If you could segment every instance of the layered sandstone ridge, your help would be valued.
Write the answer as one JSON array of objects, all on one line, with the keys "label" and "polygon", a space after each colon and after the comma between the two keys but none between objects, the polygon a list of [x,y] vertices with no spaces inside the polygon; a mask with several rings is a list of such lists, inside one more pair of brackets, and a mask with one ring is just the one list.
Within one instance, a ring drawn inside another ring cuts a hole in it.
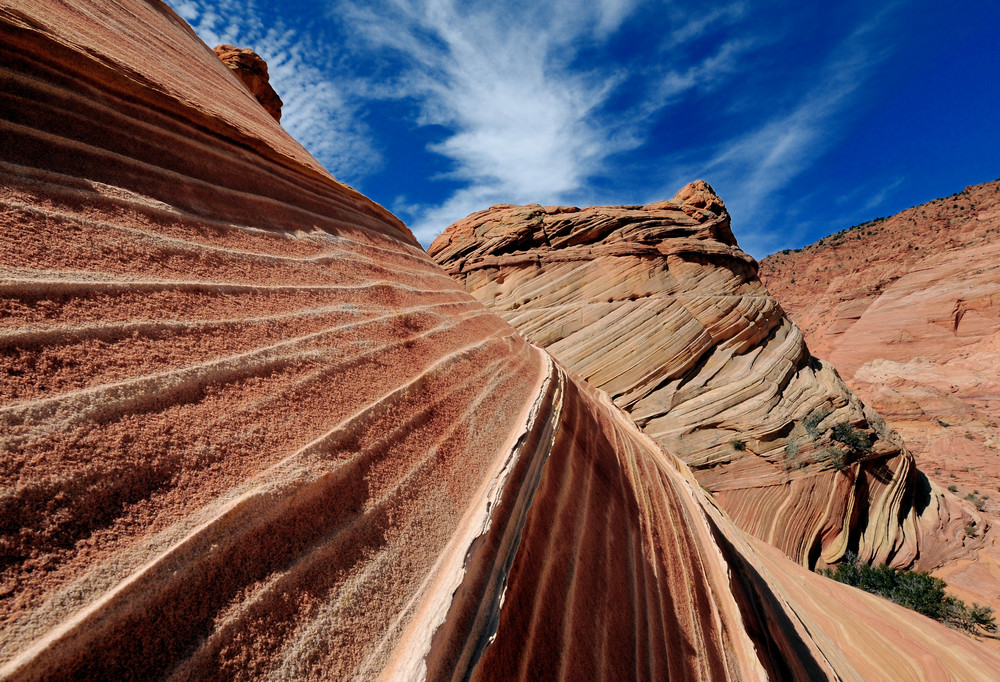
[{"label": "layered sandstone ridge", "polygon": [[[997,483],[1000,476],[1000,181],[992,181],[835,234],[801,250],[774,254],[761,263],[761,278],[803,330],[813,351],[836,366],[844,379],[898,431],[923,468],[944,484],[954,485],[962,497],[970,494],[992,517],[1000,511]],[[992,559],[969,567],[969,580],[949,572],[944,574],[952,583],[979,590],[979,597],[1000,606],[993,586],[1000,580],[1000,551],[991,550]]]},{"label": "layered sandstone ridge", "polygon": [[[966,516],[914,467],[913,459],[879,417],[847,388],[830,366],[810,356],[801,335],[757,277],[757,264],[737,247],[723,203],[705,182],[687,185],[673,200],[642,206],[576,208],[496,206],[450,226],[431,246],[428,252],[482,302],[593,385],[607,391],[644,431],[687,462],[740,526],[807,566],[834,563],[850,550],[871,561],[931,567],[964,552]],[[851,447],[835,439],[845,429],[871,441],[871,448]]]},{"label": "layered sandstone ridge", "polygon": [[247,48],[240,48],[226,44],[215,46],[212,50],[216,55],[240,80],[243,84],[265,109],[276,121],[280,121],[283,102],[274,90],[270,83],[266,62],[255,52]]},{"label": "layered sandstone ridge", "polygon": [[799,251],[775,254],[762,261],[761,277],[798,323],[817,354],[835,364],[848,382],[892,422],[921,461],[959,474],[961,483],[979,488],[977,480],[962,475],[962,465],[980,463],[996,474],[1000,460],[1000,240],[1000,181],[969,187],[959,194],[911,208],[887,219],[867,223],[834,235]]},{"label": "layered sandstone ridge", "polygon": [[396,218],[327,175],[256,103],[170,9],[158,2],[0,2],[0,416],[0,676],[4,679],[703,679],[986,679],[1000,658],[974,641],[915,614],[810,573],[739,531],[695,482],[688,469],[635,427],[601,392],[578,380],[473,299],[426,257]]},{"label": "layered sandstone ridge", "polygon": [[[111,12],[95,3],[0,6],[3,57],[2,268],[1,519],[0,676],[11,679],[377,678],[505,676],[511,657],[532,665],[525,677],[547,665],[568,676],[727,679],[759,678],[770,664],[758,657],[729,584],[726,565],[694,494],[665,457],[628,433],[609,410],[432,264],[397,220],[320,171],[164,5],[132,1]],[[568,641],[579,641],[587,656],[563,656]],[[560,550],[578,559],[552,568]],[[788,658],[798,668],[822,654]],[[791,653],[802,634],[789,627]],[[638,478],[648,468],[662,477]]]}]

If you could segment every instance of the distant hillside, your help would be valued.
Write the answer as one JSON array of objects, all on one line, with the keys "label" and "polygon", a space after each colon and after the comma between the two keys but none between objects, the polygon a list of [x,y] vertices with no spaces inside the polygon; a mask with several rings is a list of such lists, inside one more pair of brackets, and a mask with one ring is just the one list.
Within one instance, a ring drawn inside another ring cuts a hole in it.
[{"label": "distant hillside", "polygon": [[[1000,178],[837,233],[803,249],[777,253],[761,261],[760,278],[802,330],[813,353],[832,364],[865,401],[879,411],[903,437],[921,469],[989,513],[1000,512],[1000,304]],[[952,584],[962,583],[961,577],[945,573]],[[969,586],[978,586],[978,579],[969,578]]]}]

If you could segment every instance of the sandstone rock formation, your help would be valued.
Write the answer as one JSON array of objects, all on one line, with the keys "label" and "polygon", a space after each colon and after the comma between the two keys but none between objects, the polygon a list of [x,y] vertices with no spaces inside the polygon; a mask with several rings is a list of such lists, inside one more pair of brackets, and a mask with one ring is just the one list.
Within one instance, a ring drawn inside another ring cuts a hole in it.
[{"label": "sandstone rock formation", "polygon": [[215,46],[212,50],[216,55],[239,79],[264,108],[276,121],[280,121],[283,102],[270,84],[266,62],[260,56],[250,49],[237,47],[226,44]]},{"label": "sandstone rock formation", "polygon": [[183,22],[163,3],[131,0],[116,3],[0,0],[0,241],[0,676],[4,679],[542,679],[989,678],[1000,657],[982,645],[911,612],[809,573],[740,531],[696,484],[688,469],[642,433],[602,393],[582,383],[466,294],[421,251],[406,228],[382,208],[335,181],[237,86]]},{"label": "sandstone rock formation", "polygon": [[[801,250],[777,253],[761,262],[761,278],[803,330],[811,349],[832,363],[865,401],[877,409],[901,435],[923,469],[944,484],[955,485],[960,496],[969,495],[993,517],[1000,511],[998,487],[1000,476],[1000,180],[966,188],[963,192],[840,232]],[[1000,551],[993,549],[993,580],[976,575],[965,585],[981,598],[996,598],[996,590],[985,586],[1000,581]],[[947,570],[943,574],[951,583],[964,584],[959,576]],[[984,561],[968,568],[973,574],[987,571]]]},{"label": "sandstone rock formation", "polygon": [[852,550],[864,559],[901,565],[937,566],[947,558],[965,553],[967,516],[919,472],[898,439],[840,380],[831,367],[811,357],[800,334],[756,276],[757,264],[737,247],[725,206],[705,182],[687,185],[673,200],[644,206],[574,208],[496,206],[450,226],[428,250],[469,292],[592,384],[604,390],[653,438],[684,460],[740,526],[807,566],[830,564]]}]

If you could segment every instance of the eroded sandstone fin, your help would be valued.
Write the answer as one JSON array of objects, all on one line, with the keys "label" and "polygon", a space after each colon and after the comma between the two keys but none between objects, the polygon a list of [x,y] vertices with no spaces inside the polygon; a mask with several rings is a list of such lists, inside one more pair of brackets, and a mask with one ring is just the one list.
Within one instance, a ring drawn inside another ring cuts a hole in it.
[{"label": "eroded sandstone fin", "polygon": [[429,253],[480,300],[591,383],[604,390],[653,438],[686,461],[741,527],[810,567],[834,563],[850,551],[872,561],[909,567],[919,560],[928,566],[969,552],[962,528],[974,519],[932,485],[930,505],[911,457],[895,433],[842,382],[832,367],[811,356],[799,331],[758,279],[756,262],[737,247],[725,206],[708,183],[700,180],[683,187],[673,199],[643,206],[593,207],[569,211],[500,205],[453,224],[430,246]]}]

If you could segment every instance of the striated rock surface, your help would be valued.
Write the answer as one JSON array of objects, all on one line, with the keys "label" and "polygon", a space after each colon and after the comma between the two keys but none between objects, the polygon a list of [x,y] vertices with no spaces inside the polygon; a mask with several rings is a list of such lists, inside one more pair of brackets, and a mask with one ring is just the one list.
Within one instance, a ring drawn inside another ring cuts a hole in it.
[{"label": "striated rock surface", "polygon": [[[761,278],[803,330],[811,349],[837,367],[844,379],[898,431],[923,468],[942,483],[956,486],[959,497],[971,494],[992,518],[1000,511],[997,483],[1000,478],[1000,180],[969,187],[960,193],[837,233],[799,251],[777,253],[761,262]],[[950,582],[971,588],[976,596],[1000,606],[995,586],[1000,580],[1000,551],[991,549],[992,560],[969,568],[974,575],[967,582],[948,571],[944,575]]]},{"label": "striated rock surface", "polygon": [[240,48],[226,44],[215,46],[212,50],[216,55],[239,79],[264,108],[276,121],[280,121],[283,102],[270,84],[266,62],[255,52],[246,48]]},{"label": "striated rock surface", "polygon": [[932,567],[966,552],[965,523],[983,521],[975,512],[962,511],[914,467],[913,459],[876,413],[862,404],[828,365],[810,356],[800,333],[757,277],[757,264],[737,247],[724,205],[707,184],[699,181],[684,188],[673,200],[642,206],[576,208],[496,206],[450,226],[431,246],[428,252],[474,295],[532,340],[614,399],[653,438],[686,461],[739,525],[807,566],[833,563],[850,550],[874,562]]},{"label": "striated rock surface", "polygon": [[[834,363],[848,382],[892,422],[921,461],[949,470],[962,469],[948,464],[950,453],[966,464],[973,461],[985,464],[996,474],[1000,448],[1000,320],[1000,180],[971,187],[956,195],[911,208],[889,218],[857,226],[795,252],[773,254],[761,263],[761,277],[800,325],[816,353]],[[973,484],[975,479],[961,478],[962,483]]]},{"label": "striated rock surface", "polygon": [[579,381],[474,300],[430,261],[395,217],[330,177],[253,102],[175,14],[159,2],[0,2],[0,436],[0,676],[4,679],[750,679],[988,679],[1000,657],[978,643],[909,611],[816,576],[739,531],[698,487],[689,470],[636,428],[602,393]]}]

